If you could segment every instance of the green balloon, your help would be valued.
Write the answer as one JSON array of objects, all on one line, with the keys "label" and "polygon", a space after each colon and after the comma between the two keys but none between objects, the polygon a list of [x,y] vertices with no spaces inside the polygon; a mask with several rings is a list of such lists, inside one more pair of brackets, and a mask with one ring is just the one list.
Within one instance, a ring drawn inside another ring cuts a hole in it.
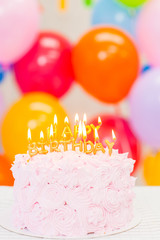
[{"label": "green balloon", "polygon": [[91,6],[93,4],[93,0],[84,0],[84,4],[87,6]]},{"label": "green balloon", "polygon": [[119,1],[129,7],[138,7],[146,2],[148,0],[119,0]]}]

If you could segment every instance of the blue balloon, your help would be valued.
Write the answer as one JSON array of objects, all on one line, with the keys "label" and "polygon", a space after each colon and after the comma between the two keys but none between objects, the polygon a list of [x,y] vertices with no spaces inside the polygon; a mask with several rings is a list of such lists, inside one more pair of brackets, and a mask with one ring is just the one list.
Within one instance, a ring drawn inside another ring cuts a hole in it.
[{"label": "blue balloon", "polygon": [[137,10],[127,8],[116,0],[99,0],[95,5],[93,9],[92,20],[92,25],[103,24],[107,24],[112,26],[115,27],[121,28],[121,29],[126,31],[127,32],[135,38],[136,34],[135,32],[136,26],[136,21],[139,11],[135,11]]},{"label": "blue balloon", "polygon": [[2,65],[0,65],[0,84],[4,78],[5,74],[5,72]]},{"label": "blue balloon", "polygon": [[143,65],[142,72],[143,73],[151,69],[151,66],[149,65],[145,65],[144,67]]}]

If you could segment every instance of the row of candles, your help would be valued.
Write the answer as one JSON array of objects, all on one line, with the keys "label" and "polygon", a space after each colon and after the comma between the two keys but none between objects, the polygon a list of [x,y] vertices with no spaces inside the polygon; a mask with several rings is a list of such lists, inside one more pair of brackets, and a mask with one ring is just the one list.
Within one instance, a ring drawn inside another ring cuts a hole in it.
[{"label": "row of candles", "polygon": [[[98,130],[99,130],[102,124],[101,118],[99,116],[98,119],[98,125],[94,127],[94,124],[87,125],[87,118],[86,114],[84,114],[83,119],[83,121],[79,120],[79,117],[77,113],[75,116],[74,134],[72,134],[72,132],[69,126],[69,121],[67,116],[64,121],[65,125],[60,141],[57,140],[57,117],[55,114],[54,118],[54,122],[47,130],[47,140],[45,143],[44,138],[44,134],[42,130],[40,133],[40,140],[38,143],[32,142],[31,137],[31,131],[29,127],[28,132],[28,141],[29,143],[28,148],[28,152],[31,157],[38,154],[47,154],[48,152],[47,148],[45,147],[48,146],[49,148],[49,152],[60,152],[59,145],[63,145],[64,152],[68,150],[68,145],[72,145],[72,149],[74,152],[78,148],[80,152],[85,152],[83,153],[89,154],[94,153],[95,155],[97,151],[101,151],[105,154],[105,150],[102,144],[99,140]],[[108,140],[104,140],[108,147],[110,157],[111,156],[113,147],[115,143],[116,137],[113,130],[112,131],[112,137],[113,141],[111,142],[110,143]],[[87,135],[91,133],[92,129],[94,133],[94,144],[93,142],[89,140],[87,142]]]}]

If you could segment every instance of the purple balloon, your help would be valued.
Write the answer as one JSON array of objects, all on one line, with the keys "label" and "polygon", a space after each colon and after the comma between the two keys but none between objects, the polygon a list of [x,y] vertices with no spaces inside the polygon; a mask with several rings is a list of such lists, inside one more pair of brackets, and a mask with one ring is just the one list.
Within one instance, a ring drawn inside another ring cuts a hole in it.
[{"label": "purple balloon", "polygon": [[152,69],[140,76],[133,86],[130,96],[130,112],[131,110],[130,118],[131,126],[132,126],[135,133],[140,140],[145,143],[156,149],[160,147],[160,68],[155,68],[157,69]]}]

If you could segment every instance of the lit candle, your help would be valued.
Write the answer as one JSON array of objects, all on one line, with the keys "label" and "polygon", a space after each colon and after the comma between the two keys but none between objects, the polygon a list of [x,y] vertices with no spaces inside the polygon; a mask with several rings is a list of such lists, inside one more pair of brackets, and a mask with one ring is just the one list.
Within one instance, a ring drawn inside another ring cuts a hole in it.
[{"label": "lit candle", "polygon": [[98,118],[98,123],[100,127],[102,124],[102,122],[100,116]]},{"label": "lit candle", "polygon": [[86,129],[85,124],[85,122],[83,122],[82,127],[82,134],[84,142],[86,141],[87,137]]},{"label": "lit candle", "polygon": [[97,129],[95,127],[95,134],[94,132],[95,142],[96,145],[97,141],[99,141],[99,137]]},{"label": "lit candle", "polygon": [[28,129],[28,142],[30,145],[31,141],[31,131],[29,127]]},{"label": "lit candle", "polygon": [[29,127],[28,132],[28,144],[29,142],[28,148],[28,152],[30,156],[30,157],[34,156],[38,154],[38,149],[36,145],[36,143],[31,143],[31,131]]},{"label": "lit candle", "polygon": [[110,143],[108,140],[105,140],[105,142],[107,145],[109,152],[110,157],[112,154],[112,150],[116,140],[116,137],[114,132],[112,129],[112,136],[113,142]]},{"label": "lit candle", "polygon": [[78,129],[79,117],[77,113],[76,112],[75,119],[74,132],[74,137],[75,141],[76,141],[78,134]]},{"label": "lit candle", "polygon": [[75,143],[75,139],[72,139],[72,150],[75,151],[77,147],[78,149],[79,147],[79,151],[82,152],[83,150],[82,135],[82,124],[80,120],[78,130],[78,136],[80,140],[78,143]]},{"label": "lit candle", "polygon": [[66,8],[66,0],[59,0],[59,4],[60,10],[65,10]]},{"label": "lit candle", "polygon": [[69,124],[69,120],[67,116],[66,116],[64,120],[65,125],[68,126]]},{"label": "lit candle", "polygon": [[58,150],[59,145],[58,141],[54,140],[53,139],[53,126],[51,123],[50,132],[50,143],[49,148],[50,146],[50,152],[60,152],[59,148]]},{"label": "lit candle", "polygon": [[72,140],[70,139],[74,136],[73,135],[69,126],[69,121],[67,115],[64,120],[65,125],[62,135],[63,140]]},{"label": "lit candle", "polygon": [[101,152],[105,153],[105,150],[102,144],[102,143],[99,142],[99,137],[97,129],[95,127],[95,144],[94,153],[95,155],[97,151],[103,151]]},{"label": "lit candle", "polygon": [[94,126],[94,124],[90,124],[91,128],[92,128],[94,133],[94,138],[96,142],[96,139],[95,132],[99,133],[98,132],[98,131],[100,128],[99,124],[98,126]]},{"label": "lit candle", "polygon": [[112,138],[115,142],[116,141],[116,137],[113,129],[112,130]]},{"label": "lit candle", "polygon": [[55,113],[54,117],[54,121],[53,134],[54,139],[58,138],[57,137],[57,121],[58,123],[57,119],[57,115]]},{"label": "lit candle", "polygon": [[91,132],[91,126],[90,125],[86,125],[87,123],[87,116],[85,112],[83,116],[83,121],[86,126],[86,132],[88,136]]},{"label": "lit candle", "polygon": [[42,130],[40,133],[40,142],[38,144],[40,147],[39,154],[44,154],[48,153],[48,150],[45,149],[45,145],[46,145],[44,141],[44,135]]},{"label": "lit candle", "polygon": [[[91,141],[87,141],[86,143],[87,136],[86,129],[84,122],[83,123],[83,134],[84,148],[84,152],[87,154],[89,154],[93,152],[94,150],[94,145]],[[88,146],[90,146],[90,149],[88,149]]]}]

